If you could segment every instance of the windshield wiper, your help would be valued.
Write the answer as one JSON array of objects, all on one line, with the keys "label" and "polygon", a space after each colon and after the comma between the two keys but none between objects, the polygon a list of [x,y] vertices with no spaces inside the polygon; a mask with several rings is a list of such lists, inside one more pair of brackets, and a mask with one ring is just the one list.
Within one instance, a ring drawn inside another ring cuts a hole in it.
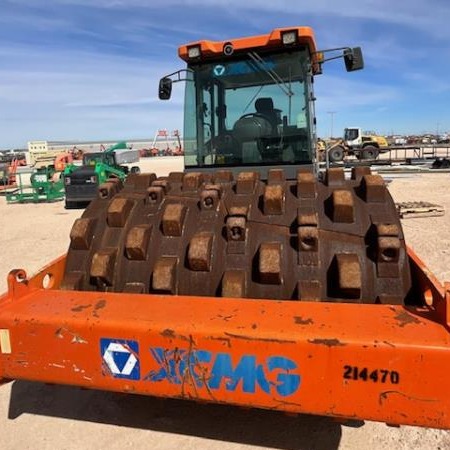
[{"label": "windshield wiper", "polygon": [[248,55],[256,65],[259,68],[266,72],[273,81],[279,86],[283,93],[289,97],[293,96],[294,94],[290,88],[290,86],[284,82],[284,80],[280,77],[276,71],[272,69],[267,67],[266,62],[262,59],[260,55],[255,52],[249,52]]}]

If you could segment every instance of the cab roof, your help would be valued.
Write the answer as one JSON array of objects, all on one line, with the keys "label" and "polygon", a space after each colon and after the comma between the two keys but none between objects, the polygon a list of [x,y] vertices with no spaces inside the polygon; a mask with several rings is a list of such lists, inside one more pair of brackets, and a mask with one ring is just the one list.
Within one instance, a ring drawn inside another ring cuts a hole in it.
[{"label": "cab roof", "polygon": [[[178,50],[180,58],[188,62],[193,62],[189,55],[189,49],[193,47],[200,46],[200,55],[195,62],[211,59],[221,58],[225,59],[230,56],[223,53],[225,46],[231,44],[233,48],[233,53],[239,53],[243,51],[258,50],[264,49],[267,50],[273,49],[275,50],[287,47],[291,48],[295,47],[306,46],[312,56],[313,66],[318,67],[320,60],[317,50],[313,29],[309,27],[287,27],[283,28],[277,28],[266,34],[247,37],[243,37],[221,41],[202,40],[193,42],[180,46]],[[284,33],[293,31],[297,33],[296,43],[284,45],[282,39]]]}]

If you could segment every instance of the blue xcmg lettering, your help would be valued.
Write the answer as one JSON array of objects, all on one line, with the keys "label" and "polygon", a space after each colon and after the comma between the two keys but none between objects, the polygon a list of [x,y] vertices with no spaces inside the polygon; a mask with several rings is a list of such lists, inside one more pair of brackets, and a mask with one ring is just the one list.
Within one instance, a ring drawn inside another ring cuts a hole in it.
[{"label": "blue xcmg lettering", "polygon": [[181,349],[169,350],[160,347],[150,348],[150,353],[158,366],[157,370],[152,370],[144,379],[155,382],[164,380],[174,384],[179,384],[188,380],[196,384],[198,388],[205,386],[212,390],[217,390],[224,386],[227,391],[234,391],[241,382],[243,392],[250,393],[255,393],[257,385],[268,394],[276,393],[281,396],[289,396],[295,393],[300,387],[301,377],[297,370],[297,364],[292,360],[282,356],[268,356],[263,364],[258,364],[255,355],[243,355],[234,366],[229,353],[218,353],[202,350],[195,350],[189,351]]}]

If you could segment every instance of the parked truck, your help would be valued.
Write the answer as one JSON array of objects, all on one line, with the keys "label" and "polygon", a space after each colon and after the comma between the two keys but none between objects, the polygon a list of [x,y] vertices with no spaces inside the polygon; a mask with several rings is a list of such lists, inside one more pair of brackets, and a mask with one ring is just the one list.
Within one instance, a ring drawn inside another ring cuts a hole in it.
[{"label": "parked truck", "polygon": [[65,204],[66,208],[86,207],[88,203],[96,197],[98,188],[103,183],[112,178],[122,181],[124,181],[129,172],[135,173],[139,173],[139,166],[134,166],[130,169],[124,164],[138,161],[139,155],[137,151],[131,151],[125,142],[119,142],[102,152],[90,153],[84,153],[81,166],[74,163],[67,165],[64,170],[63,175],[65,191]]}]

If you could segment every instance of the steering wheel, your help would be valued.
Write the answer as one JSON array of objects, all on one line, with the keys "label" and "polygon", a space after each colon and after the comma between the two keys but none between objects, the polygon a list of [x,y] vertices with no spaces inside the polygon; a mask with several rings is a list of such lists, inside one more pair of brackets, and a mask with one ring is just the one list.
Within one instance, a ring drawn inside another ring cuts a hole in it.
[{"label": "steering wheel", "polygon": [[238,119],[235,123],[233,127],[233,132],[236,138],[240,141],[240,136],[246,139],[252,138],[253,139],[268,136],[273,134],[277,131],[274,127],[270,119],[267,115],[257,112],[254,112],[245,114]]},{"label": "steering wheel", "polygon": [[270,123],[272,127],[272,125],[270,119],[268,116],[258,112],[253,112],[242,115],[238,120],[238,121],[249,117],[258,117],[263,119]]}]

